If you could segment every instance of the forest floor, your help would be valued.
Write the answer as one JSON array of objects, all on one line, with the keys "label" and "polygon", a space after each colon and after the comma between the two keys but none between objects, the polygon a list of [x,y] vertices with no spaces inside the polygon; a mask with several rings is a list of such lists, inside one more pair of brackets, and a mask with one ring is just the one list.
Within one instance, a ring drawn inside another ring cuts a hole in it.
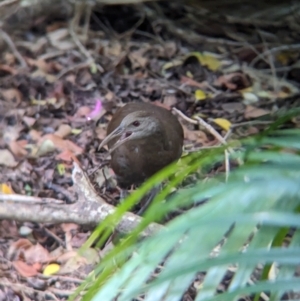
[{"label": "forest floor", "polygon": [[[107,185],[106,179],[113,176],[112,170],[106,166],[105,176],[100,168],[107,160],[107,152],[97,150],[99,145],[106,135],[106,126],[117,108],[128,102],[137,101],[150,102],[174,111],[183,126],[185,138],[184,153],[214,147],[223,143],[214,132],[196,122],[199,116],[227,141],[249,136],[263,130],[281,114],[300,105],[300,56],[299,47],[300,28],[291,20],[281,21],[223,17],[191,6],[173,3],[169,5],[114,6],[92,11],[89,23],[79,22],[75,19],[38,16],[32,19],[29,27],[20,25],[3,27],[0,32],[2,38],[0,63],[0,193],[56,199],[68,204],[76,202],[72,179],[73,160],[77,160],[90,176],[99,194],[110,204],[117,205],[120,191],[113,180]],[[42,224],[29,220],[25,222],[12,219],[1,219],[0,227],[0,300],[65,300],[83,280],[99,260],[100,253],[92,248],[81,257],[75,257],[77,250],[87,239],[94,228],[67,222],[59,224],[50,223]],[[300,119],[296,118],[289,121],[288,127],[299,127]],[[185,300],[193,300],[192,293],[185,296]],[[224,171],[225,167],[220,165],[218,172]],[[0,200],[0,206],[5,207],[6,203]]]}]

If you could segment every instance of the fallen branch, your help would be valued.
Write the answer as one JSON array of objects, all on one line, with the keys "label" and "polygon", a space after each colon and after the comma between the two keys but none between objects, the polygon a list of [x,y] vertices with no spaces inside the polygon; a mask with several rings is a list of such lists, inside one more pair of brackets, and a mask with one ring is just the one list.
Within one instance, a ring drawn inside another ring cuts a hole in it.
[{"label": "fallen branch", "polygon": [[[73,184],[78,196],[77,202],[73,204],[57,204],[51,202],[45,203],[42,199],[38,202],[26,202],[26,196],[24,196],[24,201],[21,202],[22,196],[19,195],[16,197],[17,201],[13,201],[14,197],[13,195],[0,195],[0,219],[5,219],[21,221],[29,221],[43,223],[50,223],[54,224],[61,223],[74,223],[84,225],[90,225],[94,226],[98,224],[108,216],[114,213],[115,207],[107,203],[97,194],[85,173],[83,171],[75,161],[72,176]],[[117,231],[124,234],[128,233],[134,229],[141,221],[142,218],[130,212],[127,212],[116,227]],[[163,226],[156,224],[150,224],[141,235],[144,236],[148,236],[159,230],[163,229]]]}]

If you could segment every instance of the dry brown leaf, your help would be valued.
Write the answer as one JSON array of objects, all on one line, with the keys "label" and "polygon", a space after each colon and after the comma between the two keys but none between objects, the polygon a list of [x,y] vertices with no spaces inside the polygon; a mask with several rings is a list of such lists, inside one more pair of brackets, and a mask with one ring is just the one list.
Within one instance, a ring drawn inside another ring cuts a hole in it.
[{"label": "dry brown leaf", "polygon": [[79,85],[84,86],[85,86],[89,85],[89,89],[90,88],[94,85],[92,76],[90,72],[90,70],[82,70],[80,74],[81,75],[77,77],[77,81]]},{"label": "dry brown leaf", "polygon": [[60,225],[62,226],[61,227],[64,232],[68,232],[72,231],[80,229],[79,228],[79,226],[77,224],[73,223],[64,223]]},{"label": "dry brown leaf", "polygon": [[81,108],[80,106],[74,116],[75,117],[85,117],[91,112],[91,108],[87,106],[81,106]]},{"label": "dry brown leaf", "polygon": [[24,40],[19,42],[24,48],[30,50],[31,53],[41,53],[45,47],[48,43],[48,42],[47,38],[43,36],[44,37],[39,38],[33,42],[24,41]]},{"label": "dry brown leaf", "polygon": [[17,141],[12,141],[9,143],[9,147],[11,151],[14,155],[16,157],[20,159],[21,158],[26,156],[27,154],[27,150],[26,152],[25,146],[26,146],[28,142],[25,140],[19,140]]},{"label": "dry brown leaf", "polygon": [[175,95],[173,94],[171,95],[166,95],[163,100],[163,104],[169,108],[170,109],[176,105],[177,103],[177,99]]},{"label": "dry brown leaf", "polygon": [[68,162],[72,162],[74,161],[80,164],[78,160],[74,154],[69,150],[64,150],[55,157],[56,160],[60,160]]},{"label": "dry brown leaf", "polygon": [[8,144],[12,141],[18,140],[17,139],[20,135],[20,133],[23,128],[23,126],[19,125],[15,125],[13,126],[6,126],[5,130],[3,134],[3,140]]},{"label": "dry brown leaf", "polygon": [[115,99],[115,95],[112,91],[108,91],[105,95],[104,97],[107,102],[113,101]]},{"label": "dry brown leaf", "polygon": [[13,167],[17,166],[18,162],[17,162],[12,154],[9,150],[5,149],[1,149],[0,152],[0,165],[8,166],[9,167]]},{"label": "dry brown leaf", "polygon": [[244,108],[244,105],[242,103],[236,102],[232,102],[230,103],[226,103],[221,106],[223,110],[230,113],[239,112],[243,112]]},{"label": "dry brown leaf", "polygon": [[31,247],[26,250],[25,249],[24,255],[25,259],[28,264],[40,263],[44,263],[48,262],[51,258],[49,252],[43,247],[39,244],[37,243],[36,245],[32,245]]},{"label": "dry brown leaf", "polygon": [[122,51],[122,46],[119,41],[113,41],[111,44],[106,47],[105,48],[105,56],[106,54],[109,58],[110,56],[119,57],[121,55]]},{"label": "dry brown leaf", "polygon": [[51,152],[55,151],[56,147],[53,142],[49,139],[42,140],[41,138],[42,142],[43,143],[40,143],[38,147],[35,147],[33,146],[31,154],[35,157],[40,157],[45,155]]},{"label": "dry brown leaf", "polygon": [[148,62],[148,60],[145,56],[144,58],[144,49],[140,49],[142,50],[133,51],[128,54],[128,57],[131,62],[132,66],[131,67],[132,69],[141,68],[145,68]]},{"label": "dry brown leaf", "polygon": [[56,21],[58,22],[54,22],[46,26],[46,32],[49,33],[57,30],[61,28],[65,27],[66,24],[64,22]]},{"label": "dry brown leaf", "polygon": [[1,222],[0,220],[0,236],[3,237],[17,237],[19,233],[17,225],[15,221],[2,220]]},{"label": "dry brown leaf", "polygon": [[106,136],[106,129],[102,128],[104,127],[98,126],[95,130],[96,132],[96,136],[101,140],[103,140]]},{"label": "dry brown leaf", "polygon": [[86,258],[82,257],[77,254],[76,255],[69,259],[61,268],[58,274],[63,275],[61,274],[66,274],[71,273],[79,269],[80,267],[85,266],[88,264]]},{"label": "dry brown leaf", "polygon": [[20,254],[24,254],[22,253],[33,245],[32,244],[28,239],[22,238],[10,244],[9,248],[7,252],[7,258],[10,260],[18,260],[20,255]]},{"label": "dry brown leaf", "polygon": [[30,130],[29,134],[30,138],[34,141],[37,141],[41,139],[42,133],[36,130],[32,129],[33,130]]},{"label": "dry brown leaf", "polygon": [[248,107],[247,105],[244,114],[244,115],[246,119],[255,118],[262,117],[260,116],[266,115],[270,113],[270,111],[263,109],[254,107],[249,105]]},{"label": "dry brown leaf", "polygon": [[82,154],[83,153],[83,149],[80,147],[76,145],[76,144],[69,140],[65,140],[66,145],[66,149],[70,150],[72,152],[76,155]]},{"label": "dry brown leaf", "polygon": [[249,87],[251,84],[248,78],[245,74],[238,72],[233,72],[235,73],[226,74],[221,76],[214,81],[214,85],[220,87],[224,87],[230,90],[234,91],[239,89],[243,89]]},{"label": "dry brown leaf", "polygon": [[68,251],[62,254],[57,257],[56,261],[61,264],[65,263],[72,258],[78,255],[78,253],[77,252],[72,250],[73,251]]},{"label": "dry brown leaf", "polygon": [[32,117],[24,116],[23,115],[23,120],[25,124],[29,127],[32,127],[36,121],[36,119]]},{"label": "dry brown leaf", "polygon": [[164,108],[168,110],[170,110],[170,109],[166,104],[162,103],[159,101],[153,101],[155,102],[150,102],[153,104],[160,107]]},{"label": "dry brown leaf", "polygon": [[27,58],[27,62],[29,66],[32,66],[36,67],[46,73],[52,72],[51,67],[45,60],[41,59],[37,59],[37,60],[29,58]]},{"label": "dry brown leaf", "polygon": [[59,136],[59,137],[63,138],[67,136],[71,133],[72,129],[68,124],[61,124],[55,133],[55,135]]},{"label": "dry brown leaf", "polygon": [[181,76],[181,83],[184,84],[191,86],[201,88],[199,89],[203,89],[207,88],[207,86],[206,82],[202,82],[200,83],[186,76]]},{"label": "dry brown leaf", "polygon": [[[49,39],[51,44],[55,47],[60,50],[69,50],[74,48],[75,47],[75,43],[72,41],[68,39],[69,33],[69,32],[67,28],[62,28],[48,33],[48,35],[47,35]],[[62,39],[66,39],[67,37],[67,41]]]},{"label": "dry brown leaf", "polygon": [[72,74],[67,75],[65,78],[66,81],[74,85],[76,85],[76,80],[77,78],[75,74],[71,73]]},{"label": "dry brown leaf", "polygon": [[72,237],[71,244],[72,248],[80,248],[86,241],[89,238],[90,234],[91,233],[77,233]]},{"label": "dry brown leaf", "polygon": [[248,128],[247,129],[247,135],[246,136],[254,135],[259,133],[259,129],[253,126]]},{"label": "dry brown leaf", "polygon": [[14,261],[12,264],[13,266],[21,276],[26,277],[32,277],[37,275],[39,270],[42,267],[39,265],[29,265],[19,260],[18,261]]},{"label": "dry brown leaf", "polygon": [[81,154],[83,153],[83,149],[71,141],[69,140],[65,140],[58,136],[54,134],[48,134],[43,136],[39,144],[40,145],[41,145],[47,141],[50,141],[55,148],[61,151],[68,150],[75,154],[76,155]]},{"label": "dry brown leaf", "polygon": [[57,81],[56,76],[49,74],[43,71],[44,70],[37,69],[37,70],[32,73],[31,72],[31,76],[32,78],[36,78],[40,77],[46,79],[47,82],[49,83],[53,83]]},{"label": "dry brown leaf", "polygon": [[183,125],[184,133],[185,140],[186,139],[190,141],[197,141],[199,143],[206,144],[209,140],[205,132],[198,130],[193,131],[188,129],[185,125]]},{"label": "dry brown leaf", "polygon": [[3,96],[6,101],[12,101],[16,102],[17,105],[21,103],[22,99],[23,98],[21,93],[18,89],[14,88],[9,88],[11,89],[0,89],[0,94]]},{"label": "dry brown leaf", "polygon": [[17,74],[17,70],[14,68],[10,66],[2,64],[0,64],[0,71],[3,71],[9,73],[13,75]]},{"label": "dry brown leaf", "polygon": [[10,66],[15,65],[16,61],[16,57],[11,53],[7,52],[5,52],[4,56],[4,60],[6,64]]}]

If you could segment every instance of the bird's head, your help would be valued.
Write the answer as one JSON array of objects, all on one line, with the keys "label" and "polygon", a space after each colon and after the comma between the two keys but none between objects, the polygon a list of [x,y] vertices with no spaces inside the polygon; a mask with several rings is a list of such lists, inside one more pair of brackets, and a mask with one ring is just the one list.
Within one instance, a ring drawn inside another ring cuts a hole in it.
[{"label": "bird's head", "polygon": [[110,148],[110,152],[114,151],[118,147],[127,141],[136,139],[145,138],[149,136],[153,133],[157,131],[159,125],[157,119],[152,115],[146,112],[142,111],[137,111],[131,113],[124,117],[119,126],[110,133],[100,144],[99,149],[105,145],[110,141],[115,138],[119,137],[115,144]]}]

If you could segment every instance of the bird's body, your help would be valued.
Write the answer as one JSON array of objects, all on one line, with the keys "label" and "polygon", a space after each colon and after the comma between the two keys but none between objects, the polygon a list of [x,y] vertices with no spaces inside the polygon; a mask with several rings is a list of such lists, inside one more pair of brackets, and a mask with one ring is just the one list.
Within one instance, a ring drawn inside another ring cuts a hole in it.
[{"label": "bird's body", "polygon": [[108,144],[111,154],[111,166],[117,177],[118,184],[122,188],[126,188],[133,184],[139,184],[169,164],[179,159],[182,153],[183,139],[183,129],[176,117],[170,111],[158,106],[145,103],[129,103],[117,111],[110,122],[107,129],[107,136],[100,145]]}]

